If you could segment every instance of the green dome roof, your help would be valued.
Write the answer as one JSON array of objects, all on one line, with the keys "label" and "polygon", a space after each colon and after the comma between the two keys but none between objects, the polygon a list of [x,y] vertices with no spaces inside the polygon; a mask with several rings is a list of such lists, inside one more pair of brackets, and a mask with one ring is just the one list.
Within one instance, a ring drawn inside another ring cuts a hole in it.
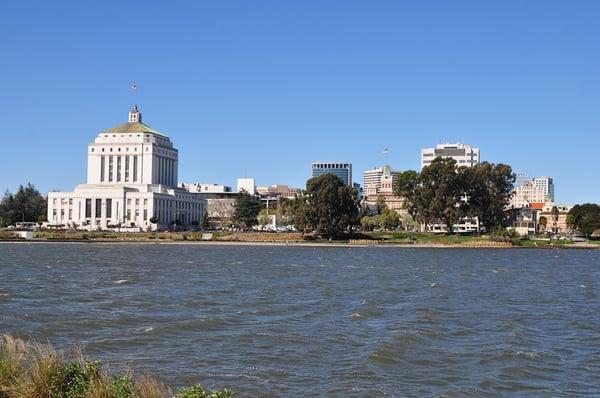
[{"label": "green dome roof", "polygon": [[104,131],[100,134],[117,134],[140,133],[150,133],[163,136],[165,135],[151,127],[141,122],[128,122]]}]

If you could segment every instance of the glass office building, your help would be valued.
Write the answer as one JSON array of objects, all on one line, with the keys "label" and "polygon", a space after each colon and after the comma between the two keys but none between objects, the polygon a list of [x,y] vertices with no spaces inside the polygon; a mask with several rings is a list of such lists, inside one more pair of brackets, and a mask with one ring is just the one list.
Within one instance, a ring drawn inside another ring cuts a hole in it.
[{"label": "glass office building", "polygon": [[340,178],[347,186],[352,186],[352,164],[345,162],[316,162],[312,164],[312,178],[317,177],[327,173],[333,174]]}]

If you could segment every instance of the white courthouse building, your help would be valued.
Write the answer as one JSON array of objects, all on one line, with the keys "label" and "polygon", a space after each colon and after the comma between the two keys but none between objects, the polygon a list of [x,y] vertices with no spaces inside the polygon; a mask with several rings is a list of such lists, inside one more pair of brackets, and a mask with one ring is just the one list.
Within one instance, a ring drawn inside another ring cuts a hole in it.
[{"label": "white courthouse building", "polygon": [[[168,137],[142,122],[142,114],[135,105],[126,123],[101,132],[88,147],[87,183],[79,185],[71,192],[49,192],[48,197],[48,220],[51,225],[60,225],[93,230],[120,227],[137,227],[141,229],[169,228],[176,224],[187,226],[195,225],[202,220],[206,205],[201,196],[178,187],[178,151]],[[156,224],[149,222],[153,217],[157,220]]]}]

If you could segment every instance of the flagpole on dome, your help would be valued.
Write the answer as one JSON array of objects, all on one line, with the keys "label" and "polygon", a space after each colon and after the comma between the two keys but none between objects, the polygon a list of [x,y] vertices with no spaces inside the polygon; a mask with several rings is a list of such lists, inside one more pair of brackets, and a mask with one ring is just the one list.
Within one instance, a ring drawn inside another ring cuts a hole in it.
[{"label": "flagpole on dome", "polygon": [[[129,114],[129,121],[130,123],[134,122],[138,122],[141,123],[142,121],[141,113],[139,110],[135,100],[133,101],[134,105],[132,109]],[[130,89],[132,93],[132,97],[135,99],[136,98],[137,88],[137,84],[133,81],[130,86]]]}]

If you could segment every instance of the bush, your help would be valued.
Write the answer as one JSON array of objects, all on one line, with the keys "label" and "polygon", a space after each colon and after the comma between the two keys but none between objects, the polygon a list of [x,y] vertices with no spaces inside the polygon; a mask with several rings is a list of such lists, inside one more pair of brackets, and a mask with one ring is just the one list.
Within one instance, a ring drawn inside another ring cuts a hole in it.
[{"label": "bush", "polygon": [[230,398],[233,394],[227,389],[225,389],[218,391],[207,392],[201,385],[197,384],[180,390],[177,396],[179,398]]},{"label": "bush", "polygon": [[[59,354],[50,346],[35,344],[28,344],[22,340],[5,335],[0,337],[0,398],[173,398],[174,396],[169,388],[149,377],[143,376],[136,379],[129,373],[113,376],[102,370],[100,361],[88,361],[80,351],[76,351],[69,357]],[[231,398],[232,392],[226,389],[208,392],[198,384],[183,389],[174,397],[181,398]]]}]

